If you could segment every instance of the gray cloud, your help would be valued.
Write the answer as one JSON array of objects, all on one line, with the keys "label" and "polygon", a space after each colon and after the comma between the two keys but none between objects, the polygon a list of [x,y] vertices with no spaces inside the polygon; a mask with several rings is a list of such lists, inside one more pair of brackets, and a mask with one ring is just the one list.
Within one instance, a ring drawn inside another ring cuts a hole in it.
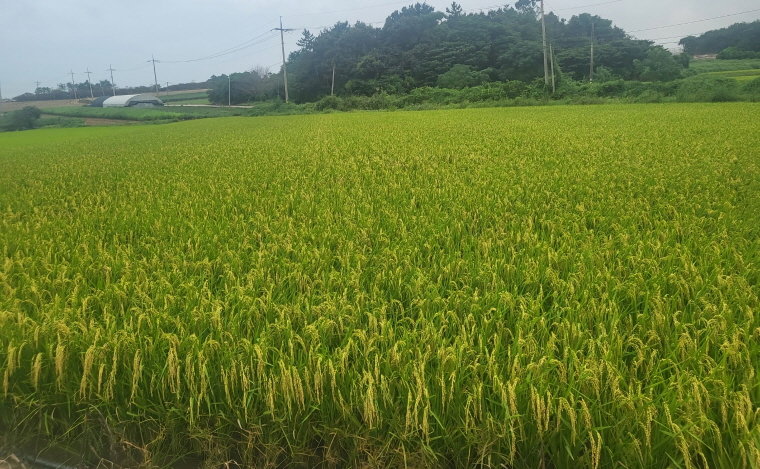
[{"label": "gray cloud", "polygon": [[[277,70],[281,59],[278,35],[270,30],[276,26],[281,14],[287,28],[317,29],[345,20],[352,22],[360,20],[381,25],[389,12],[413,2],[380,0],[319,0],[307,2],[294,0],[129,0],[67,0],[0,0],[0,80],[4,97],[14,96],[33,89],[37,80],[50,87],[70,81],[69,71],[74,70],[76,81],[84,81],[87,67],[93,72],[92,81],[108,79],[108,64],[114,64],[116,85],[139,85],[152,83],[151,53],[164,62],[158,64],[158,78],[161,83],[202,81],[212,75],[245,70],[258,65]],[[679,23],[759,8],[756,0],[730,0],[719,2],[708,0],[625,0],[577,9],[572,7],[600,3],[604,0],[546,0],[547,8],[566,18],[585,11],[611,19],[619,26],[629,31]],[[760,18],[760,11],[716,20],[634,33],[636,37],[667,43],[689,34],[695,34],[741,21],[750,21]],[[231,54],[209,60],[189,63],[168,63],[207,56],[245,42],[261,34],[261,42]],[[471,11],[500,4],[494,0],[461,0],[462,7]],[[293,50],[300,33],[296,31],[286,35],[286,49]],[[427,1],[441,11],[450,4],[450,0]]]}]

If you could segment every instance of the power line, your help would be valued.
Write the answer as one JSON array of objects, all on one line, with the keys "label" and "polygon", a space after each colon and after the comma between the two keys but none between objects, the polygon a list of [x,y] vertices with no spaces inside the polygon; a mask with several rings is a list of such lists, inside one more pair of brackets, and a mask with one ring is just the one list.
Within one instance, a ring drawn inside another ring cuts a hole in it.
[{"label": "power line", "polygon": [[723,18],[731,17],[760,11],[760,9],[755,9],[751,10],[729,14],[708,18],[674,24],[642,29],[628,31],[628,33],[631,33],[647,31],[662,29],[679,26],[693,24],[703,22],[710,21]]},{"label": "power line", "polygon": [[113,70],[115,71],[124,72],[129,72],[144,69],[148,67],[147,63],[142,63],[139,65],[128,68],[123,69],[119,68]]},{"label": "power line", "polygon": [[312,16],[323,15],[349,12],[366,10],[386,6],[397,6],[399,5],[408,6],[410,2],[397,1],[392,2],[385,2],[387,3],[369,5],[362,7],[358,7],[346,9],[330,11],[321,12],[317,13],[300,13],[289,15],[287,16],[291,17]]},{"label": "power line", "polygon": [[263,38],[274,30],[269,30],[244,42],[221,51],[196,58],[184,60],[162,60],[163,63],[189,63],[209,60],[231,54],[248,48],[253,46],[262,44],[277,36],[271,36],[263,40]]},{"label": "power line", "polygon": [[579,9],[596,6],[601,6],[610,4],[619,3],[626,0],[611,0],[613,1],[608,1],[583,5],[581,5],[573,7],[569,7],[557,9],[553,9],[551,10],[552,12],[557,11],[563,11]]}]

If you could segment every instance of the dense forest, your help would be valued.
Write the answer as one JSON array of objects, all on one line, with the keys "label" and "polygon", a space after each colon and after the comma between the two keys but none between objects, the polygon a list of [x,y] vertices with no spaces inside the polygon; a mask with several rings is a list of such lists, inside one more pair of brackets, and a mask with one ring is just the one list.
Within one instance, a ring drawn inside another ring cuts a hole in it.
[{"label": "dense forest", "polygon": [[733,59],[760,58],[760,20],[749,23],[738,23],[725,28],[709,31],[697,37],[691,36],[682,39],[680,43],[686,53],[691,55],[708,54],[723,54],[720,58]]},{"label": "dense forest", "polygon": [[[311,102],[332,94],[348,96],[369,96],[379,93],[400,94],[422,87],[462,88],[496,82],[543,80],[543,50],[540,20],[535,0],[520,0],[516,4],[481,13],[466,13],[456,1],[442,13],[426,3],[417,3],[393,12],[380,28],[361,22],[354,23],[340,22],[316,35],[305,29],[298,43],[299,49],[291,53],[288,60],[290,98],[296,102]],[[596,78],[653,81],[668,81],[679,77],[688,60],[684,57],[676,56],[651,42],[632,38],[610,20],[584,13],[565,20],[551,12],[546,15],[546,28],[557,80],[589,80],[592,74],[591,59],[592,39],[595,47],[593,73]],[[282,96],[280,74],[272,75],[251,72],[232,75],[232,102],[241,102]],[[211,101],[223,102],[227,100],[227,77],[212,77]]]}]

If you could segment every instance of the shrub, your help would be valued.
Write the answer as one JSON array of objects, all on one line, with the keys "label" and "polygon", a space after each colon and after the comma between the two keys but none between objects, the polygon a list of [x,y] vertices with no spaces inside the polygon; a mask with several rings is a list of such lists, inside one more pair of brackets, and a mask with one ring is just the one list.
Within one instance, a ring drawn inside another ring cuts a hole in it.
[{"label": "shrub", "polygon": [[750,101],[760,101],[760,77],[751,80],[744,83],[742,87],[742,91]]},{"label": "shrub", "polygon": [[27,106],[20,110],[11,112],[5,119],[5,122],[2,126],[4,130],[12,131],[27,130],[35,128],[42,112],[37,107],[31,106]]},{"label": "shrub", "polygon": [[679,102],[722,102],[735,101],[739,100],[737,81],[729,78],[706,76],[695,76],[683,80],[680,84],[676,93],[676,96]]},{"label": "shrub", "polygon": [[329,110],[337,110],[341,105],[341,99],[335,96],[331,95],[330,96],[326,96],[319,100],[315,105],[316,110],[320,111]]}]

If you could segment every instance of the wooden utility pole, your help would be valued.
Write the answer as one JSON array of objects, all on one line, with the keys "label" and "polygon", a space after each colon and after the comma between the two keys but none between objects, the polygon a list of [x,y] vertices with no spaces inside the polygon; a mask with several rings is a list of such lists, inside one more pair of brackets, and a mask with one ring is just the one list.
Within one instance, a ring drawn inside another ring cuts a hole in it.
[{"label": "wooden utility pole", "polygon": [[294,31],[291,29],[284,29],[282,23],[282,17],[280,17],[280,28],[275,28],[272,30],[280,31],[281,35],[282,58],[283,64],[283,76],[285,92],[285,102],[288,103],[289,101],[288,80],[287,76],[286,59],[284,44],[284,32]]},{"label": "wooden utility pole", "polygon": [[556,93],[555,73],[554,64],[554,57],[552,44],[550,42],[549,46],[550,58],[551,72],[551,76],[552,94]]},{"label": "wooden utility pole", "polygon": [[595,27],[593,22],[592,21],[591,38],[591,42],[590,65],[590,76],[589,81],[593,83],[594,67],[594,41]]},{"label": "wooden utility pole", "polygon": [[544,0],[541,0],[540,8],[541,18],[542,31],[543,51],[544,73],[545,82],[545,86],[548,87],[549,83],[549,73],[548,58],[547,41],[545,19]]},{"label": "wooden utility pole", "polygon": [[331,92],[331,96],[335,95],[334,94],[335,76],[335,61],[333,61],[332,68],[332,77]]},{"label": "wooden utility pole", "polygon": [[152,54],[152,59],[148,62],[152,62],[153,64],[155,90],[157,97],[159,93],[159,87],[157,79],[156,69],[155,65],[157,61]]},{"label": "wooden utility pole", "polygon": [[110,71],[111,82],[113,95],[113,96],[117,96],[116,95],[115,85],[113,75],[114,68],[113,70],[112,65],[109,64],[109,69],[106,70]]},{"label": "wooden utility pole", "polygon": [[90,91],[91,95],[91,99],[92,97],[94,100],[94,95],[93,91],[90,77],[91,73],[89,70],[89,67],[85,73],[86,73],[88,77],[88,84]]},{"label": "wooden utility pole", "polygon": [[78,99],[75,81],[74,80],[74,75],[73,71],[70,71],[72,82],[72,90],[74,95],[74,99],[76,100]]}]

